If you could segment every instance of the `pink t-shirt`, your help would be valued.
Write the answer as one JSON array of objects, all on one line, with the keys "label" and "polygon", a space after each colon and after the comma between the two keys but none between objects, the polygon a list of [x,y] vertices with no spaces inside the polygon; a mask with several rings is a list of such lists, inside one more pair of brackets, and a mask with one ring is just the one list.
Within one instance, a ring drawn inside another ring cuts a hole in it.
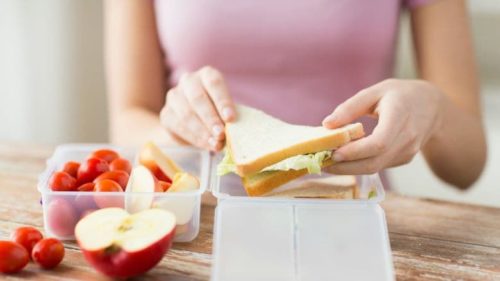
[{"label": "pink t-shirt", "polygon": [[156,18],[160,40],[165,53],[165,62],[170,71],[170,83],[175,86],[182,73],[196,70],[203,66],[210,65],[220,70],[225,77],[229,90],[235,101],[261,109],[286,121],[297,124],[320,125],[323,118],[334,110],[336,106],[362,89],[392,76],[395,45],[400,13],[404,6],[415,7],[429,0],[332,0],[279,0],[267,1],[245,0],[232,1],[228,0],[157,0],[155,4]]}]

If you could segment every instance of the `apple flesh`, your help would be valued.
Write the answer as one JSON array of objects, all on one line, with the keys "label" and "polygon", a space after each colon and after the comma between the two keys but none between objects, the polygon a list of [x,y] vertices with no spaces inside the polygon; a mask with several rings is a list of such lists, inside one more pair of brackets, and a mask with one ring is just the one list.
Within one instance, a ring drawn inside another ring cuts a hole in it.
[{"label": "apple flesh", "polygon": [[86,260],[98,271],[108,276],[118,278],[127,278],[137,276],[153,268],[162,258],[171,246],[175,231],[176,220],[174,215],[170,212],[158,209],[150,209],[131,215],[121,208],[107,208],[95,211],[81,219],[75,229],[75,236]]},{"label": "apple flesh", "polygon": [[144,166],[140,165],[132,170],[125,193],[125,209],[131,213],[133,213],[148,209],[151,207],[154,197],[154,192],[163,192],[155,177],[153,175],[151,171]]},{"label": "apple flesh", "polygon": [[150,170],[155,176],[159,180],[163,181],[172,182],[172,181],[177,172],[182,172],[182,169],[171,159],[165,155],[157,145],[152,142],[147,142],[144,146],[141,151],[139,157],[139,162]]},{"label": "apple flesh", "polygon": [[198,179],[190,174],[185,172],[179,172],[174,176],[172,184],[166,192],[184,192],[197,190],[199,188],[200,184]]}]

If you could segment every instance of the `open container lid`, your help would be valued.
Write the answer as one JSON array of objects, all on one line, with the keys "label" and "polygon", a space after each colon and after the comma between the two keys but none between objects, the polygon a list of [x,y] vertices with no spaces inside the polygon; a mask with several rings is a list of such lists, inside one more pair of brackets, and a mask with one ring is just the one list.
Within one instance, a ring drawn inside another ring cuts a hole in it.
[{"label": "open container lid", "polygon": [[214,171],[212,179],[212,192],[219,200],[215,216],[212,276],[212,281],[241,280],[374,280],[394,280],[393,264],[384,212],[378,204],[384,197],[383,188],[377,175],[361,176],[357,178],[362,193],[375,186],[376,195],[370,199],[339,200],[333,199],[284,199],[260,197],[248,198],[245,193],[238,177],[232,175],[221,177],[216,176]]}]

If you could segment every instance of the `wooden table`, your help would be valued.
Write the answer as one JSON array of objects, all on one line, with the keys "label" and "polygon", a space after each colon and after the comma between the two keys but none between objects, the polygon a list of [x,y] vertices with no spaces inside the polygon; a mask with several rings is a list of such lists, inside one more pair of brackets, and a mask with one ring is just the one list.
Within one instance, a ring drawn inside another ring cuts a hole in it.
[{"label": "wooden table", "polygon": [[[382,205],[386,213],[397,280],[500,280],[500,209],[422,199],[411,198],[389,193]],[[36,190],[37,176],[45,168],[45,160],[52,152],[52,148],[47,146],[10,144],[2,143],[0,147],[0,239],[7,239],[14,229],[23,225],[32,225],[43,231],[42,209],[38,202],[40,197]],[[199,236],[191,243],[176,243],[158,266],[145,275],[139,280],[208,280],[210,275],[214,206],[204,205],[202,209],[201,228]],[[54,270],[48,271],[42,270],[31,263],[21,272],[15,275],[0,275],[0,279],[13,280],[21,279],[44,280],[107,280],[107,278],[97,273],[86,264],[81,253],[75,243],[69,241],[66,245],[66,255],[62,264]]]}]

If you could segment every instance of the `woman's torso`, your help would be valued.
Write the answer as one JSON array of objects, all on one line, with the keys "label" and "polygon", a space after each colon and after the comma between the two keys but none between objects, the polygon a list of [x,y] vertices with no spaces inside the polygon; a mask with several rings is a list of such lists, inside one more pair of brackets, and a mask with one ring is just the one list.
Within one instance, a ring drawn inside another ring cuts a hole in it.
[{"label": "woman's torso", "polygon": [[318,125],[337,105],[360,90],[392,75],[395,43],[401,6],[400,0],[376,0],[372,1],[356,0],[309,0],[305,1],[289,0],[264,1],[244,0],[237,1],[221,0],[200,1],[196,0],[162,0],[155,3],[159,37],[165,53],[165,62],[170,71],[170,82],[174,86],[182,73],[195,70],[205,65],[210,65],[219,69],[224,75],[232,96],[238,102],[259,108],[289,122],[300,124]]}]

